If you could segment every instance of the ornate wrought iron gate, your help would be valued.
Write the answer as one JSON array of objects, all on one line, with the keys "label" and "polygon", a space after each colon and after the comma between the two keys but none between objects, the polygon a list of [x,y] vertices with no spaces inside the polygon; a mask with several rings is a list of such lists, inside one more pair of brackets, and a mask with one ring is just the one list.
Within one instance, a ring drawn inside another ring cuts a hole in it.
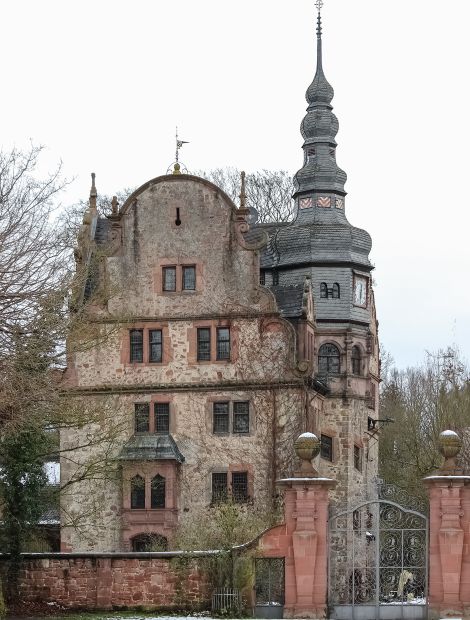
[{"label": "ornate wrought iron gate", "polygon": [[426,515],[387,499],[376,499],[363,503],[352,509],[335,514],[329,518],[329,600],[330,618],[338,620],[396,620],[400,619],[424,620],[427,616],[428,538],[428,519]]}]

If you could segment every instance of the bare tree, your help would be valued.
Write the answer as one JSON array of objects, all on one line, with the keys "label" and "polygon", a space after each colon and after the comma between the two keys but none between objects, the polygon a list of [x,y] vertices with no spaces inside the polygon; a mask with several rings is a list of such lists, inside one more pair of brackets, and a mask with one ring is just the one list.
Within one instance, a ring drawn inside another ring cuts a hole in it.
[{"label": "bare tree", "polygon": [[[247,207],[256,211],[259,223],[287,222],[293,219],[293,204],[292,197],[293,189],[292,176],[286,171],[282,170],[272,171],[264,169],[246,175]],[[219,168],[207,171],[198,171],[194,173],[209,180],[225,191],[232,200],[238,205],[239,201],[241,170],[230,168]]]},{"label": "bare tree", "polygon": [[421,480],[441,466],[442,458],[438,449],[438,436],[444,430],[449,429],[457,431],[464,440],[464,448],[462,456],[462,466],[466,469],[470,468],[469,433],[470,387],[469,372],[456,350],[449,349],[433,355],[429,354],[423,365],[403,371],[393,370],[389,372],[386,384],[381,393],[381,417],[394,419],[393,423],[387,425],[381,430],[379,455],[381,477],[406,489],[412,494],[425,498],[425,491]]},{"label": "bare tree", "polygon": [[42,147],[31,146],[28,152],[22,152],[15,149],[9,152],[0,152],[0,356],[10,350],[14,338],[20,333],[28,333],[32,318],[36,315],[41,302],[51,291],[55,291],[63,270],[63,247],[59,244],[53,221],[55,207],[54,202],[66,183],[61,177],[61,165],[44,180],[38,180],[34,174]]}]

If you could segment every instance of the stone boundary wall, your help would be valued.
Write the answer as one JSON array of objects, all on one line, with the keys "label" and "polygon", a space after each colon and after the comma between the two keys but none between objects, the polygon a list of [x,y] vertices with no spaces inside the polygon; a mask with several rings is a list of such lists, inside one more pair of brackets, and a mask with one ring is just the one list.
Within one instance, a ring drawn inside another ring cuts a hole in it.
[{"label": "stone boundary wall", "polygon": [[[139,553],[114,554],[92,553],[75,554],[58,553],[54,554],[25,554],[20,574],[20,596],[26,602],[53,602],[70,609],[105,610],[118,608],[179,609],[197,609],[210,607],[211,589],[198,565],[198,557],[205,557],[209,554]],[[8,556],[0,557],[0,573],[5,576],[8,564]]]}]

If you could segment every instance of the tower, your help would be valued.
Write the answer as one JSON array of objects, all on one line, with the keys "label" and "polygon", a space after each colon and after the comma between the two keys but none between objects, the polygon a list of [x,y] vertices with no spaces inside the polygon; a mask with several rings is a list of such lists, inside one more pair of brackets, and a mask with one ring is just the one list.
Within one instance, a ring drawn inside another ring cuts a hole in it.
[{"label": "tower", "polygon": [[368,232],[351,225],[346,216],[346,174],[338,165],[336,159],[338,120],[333,111],[332,103],[334,92],[325,75],[323,67],[321,5],[318,1],[317,30],[317,64],[315,76],[306,93],[308,108],[301,125],[303,157],[303,164],[294,179],[295,218],[290,225],[268,225],[270,241],[261,258],[261,280],[272,289],[280,306],[308,276],[311,280],[315,305],[315,337],[313,350],[305,352],[311,364],[313,376],[327,384],[329,392],[315,432],[322,434],[322,469],[338,480],[337,501],[343,503],[360,493],[377,474],[377,390],[379,379],[379,354],[376,316],[371,274],[373,266],[368,258],[372,243]]}]

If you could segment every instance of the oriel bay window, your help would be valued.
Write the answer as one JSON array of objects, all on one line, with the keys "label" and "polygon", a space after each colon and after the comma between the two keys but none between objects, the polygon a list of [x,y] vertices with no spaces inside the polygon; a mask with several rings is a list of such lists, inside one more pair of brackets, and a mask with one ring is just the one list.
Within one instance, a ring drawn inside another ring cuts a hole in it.
[{"label": "oriel bay window", "polygon": [[133,477],[131,481],[131,509],[145,509],[145,479],[138,475]]},{"label": "oriel bay window", "polygon": [[147,487],[150,491],[150,497],[146,497],[146,483],[145,478],[139,475],[134,476],[130,481],[131,499],[131,509],[139,510],[143,510],[150,507],[152,509],[158,509],[165,508],[166,504],[166,482],[164,477],[158,474],[152,478],[148,487]]},{"label": "oriel bay window", "polygon": [[323,376],[330,375],[339,374],[340,370],[340,350],[333,344],[324,344],[319,348],[318,359],[318,373]]},{"label": "oriel bay window", "polygon": [[166,489],[165,478],[157,474],[151,481],[151,509],[165,508],[165,495]]}]

